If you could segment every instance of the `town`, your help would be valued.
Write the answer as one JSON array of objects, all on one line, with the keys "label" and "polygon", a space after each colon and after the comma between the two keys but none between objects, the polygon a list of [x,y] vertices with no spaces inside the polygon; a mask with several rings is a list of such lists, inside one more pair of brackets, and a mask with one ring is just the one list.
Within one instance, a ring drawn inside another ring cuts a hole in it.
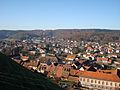
[{"label": "town", "polygon": [[0,0],[0,90],[120,90],[120,0]]},{"label": "town", "polygon": [[103,90],[101,89],[108,90],[119,90],[120,88],[120,43],[118,42],[113,42],[103,43],[88,41],[82,41],[67,39],[57,39],[57,41],[54,37],[50,38],[41,38],[37,37],[37,38],[18,40],[12,39],[4,40],[0,41],[0,52],[1,52],[8,56],[13,60],[20,64],[22,66],[36,73],[38,73],[48,78],[55,83],[66,90],[90,90],[88,89],[95,90]]}]

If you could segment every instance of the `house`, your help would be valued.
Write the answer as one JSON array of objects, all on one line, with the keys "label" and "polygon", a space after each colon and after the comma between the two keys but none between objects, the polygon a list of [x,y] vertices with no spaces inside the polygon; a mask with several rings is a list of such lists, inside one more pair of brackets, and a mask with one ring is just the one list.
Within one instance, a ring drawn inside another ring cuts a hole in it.
[{"label": "house", "polygon": [[95,59],[99,62],[101,62],[111,64],[112,62],[111,58],[98,57]]},{"label": "house", "polygon": [[117,48],[116,53],[119,53],[120,51],[120,49],[119,51]]},{"label": "house", "polygon": [[56,78],[60,78],[65,80],[68,79],[69,74],[71,67],[70,65],[60,65],[60,64],[56,66],[53,64],[52,64],[49,66],[48,67],[46,71],[48,72],[48,75],[46,76]]},{"label": "house", "polygon": [[50,64],[52,65],[48,66],[47,71],[48,72],[47,77],[54,77],[55,73],[55,65],[54,64]]},{"label": "house", "polygon": [[64,80],[68,80],[69,75],[69,71],[64,70],[62,71],[62,75],[61,79]]},{"label": "house", "polygon": [[118,67],[116,68],[120,69],[120,62],[116,61],[113,63]]},{"label": "house", "polygon": [[78,77],[70,76],[68,77],[68,81],[76,82],[80,80],[79,79]]},{"label": "house", "polygon": [[108,53],[113,53],[113,48],[108,48]]},{"label": "house", "polygon": [[79,77],[82,85],[88,87],[99,89],[110,90],[115,90],[116,88],[120,88],[120,77],[116,74],[112,74],[97,72],[85,71],[81,73],[80,73]]},{"label": "house", "polygon": [[56,65],[55,72],[55,77],[57,78],[61,78],[62,77],[63,69],[63,65],[58,65],[57,67]]},{"label": "house", "polygon": [[48,68],[48,65],[45,63],[40,63],[39,67],[37,64],[38,70],[38,72],[40,72],[46,75],[46,72]]},{"label": "house", "polygon": [[70,72],[70,76],[75,77],[74,81],[76,78],[76,81],[78,77],[80,82],[81,82],[82,86],[83,86],[94,89],[98,89],[102,90],[100,89],[109,90],[119,90],[120,86],[120,70],[105,70],[93,72],[94,71],[87,71],[75,70],[71,70]]},{"label": "house", "polygon": [[79,73],[83,72],[83,71],[72,69],[70,71],[70,76],[72,76],[79,77]]},{"label": "house", "polygon": [[26,65],[23,65],[29,69],[29,70],[33,69],[33,70],[37,69],[37,63],[38,65],[37,60],[28,60],[30,61],[24,64]]},{"label": "house", "polygon": [[72,61],[72,65],[71,66],[76,69],[81,69],[79,68],[83,65],[79,62],[79,59],[74,60]]},{"label": "house", "polygon": [[21,60],[24,61],[26,61],[30,58],[27,56],[21,56]]},{"label": "house", "polygon": [[83,54],[83,56],[84,58],[89,60],[91,58],[93,61],[95,56],[94,54],[86,53],[88,54]]},{"label": "house", "polygon": [[86,68],[82,67],[78,70],[84,71],[85,69]]},{"label": "house", "polygon": [[41,57],[45,57],[47,55],[45,53],[41,53]]},{"label": "house", "polygon": [[72,69],[71,65],[66,64],[64,65],[63,66],[62,76],[61,79],[66,80],[68,80],[70,70]]},{"label": "house", "polygon": [[[89,67],[85,70],[90,71],[96,72],[97,70],[95,67],[91,66]],[[85,67],[86,67],[86,66],[85,65]]]},{"label": "house", "polygon": [[71,61],[75,59],[77,55],[75,54],[69,54],[71,55],[67,55],[66,59],[67,61]]},{"label": "house", "polygon": [[89,46],[86,48],[86,52],[90,52],[94,50],[93,47]]},{"label": "house", "polygon": [[29,51],[30,56],[31,55],[35,55],[36,51]]}]

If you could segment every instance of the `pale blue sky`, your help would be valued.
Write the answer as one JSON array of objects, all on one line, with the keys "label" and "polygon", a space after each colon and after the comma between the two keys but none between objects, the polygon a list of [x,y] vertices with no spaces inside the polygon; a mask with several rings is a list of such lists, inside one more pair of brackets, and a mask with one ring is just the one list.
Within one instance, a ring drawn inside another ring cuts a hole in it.
[{"label": "pale blue sky", "polygon": [[68,28],[96,28],[115,29],[120,29],[120,0],[0,0],[0,29],[49,29]]}]

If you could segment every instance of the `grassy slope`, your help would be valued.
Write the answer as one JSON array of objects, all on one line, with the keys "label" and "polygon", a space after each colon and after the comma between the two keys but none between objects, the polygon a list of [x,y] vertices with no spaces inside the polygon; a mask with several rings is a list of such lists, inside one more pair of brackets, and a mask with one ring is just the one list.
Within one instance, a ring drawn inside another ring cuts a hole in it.
[{"label": "grassy slope", "polygon": [[60,90],[60,88],[56,85],[52,83],[52,82],[40,75],[32,72],[26,69],[15,62],[11,60],[11,59],[4,55],[0,53],[0,90],[4,90],[2,89],[7,90]]}]

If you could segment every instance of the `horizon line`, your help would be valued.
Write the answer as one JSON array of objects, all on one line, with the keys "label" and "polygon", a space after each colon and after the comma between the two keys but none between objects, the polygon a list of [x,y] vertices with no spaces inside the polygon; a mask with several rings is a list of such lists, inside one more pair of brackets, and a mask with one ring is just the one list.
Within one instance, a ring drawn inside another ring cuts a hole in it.
[{"label": "horizon line", "polygon": [[4,30],[2,31],[6,30],[13,31],[26,31],[39,30],[83,30],[87,29],[92,30],[93,29],[93,30],[97,29],[102,30],[120,30],[120,29],[115,29],[107,28],[61,28],[49,29],[44,29],[39,28],[35,29],[0,29],[0,31]]}]

